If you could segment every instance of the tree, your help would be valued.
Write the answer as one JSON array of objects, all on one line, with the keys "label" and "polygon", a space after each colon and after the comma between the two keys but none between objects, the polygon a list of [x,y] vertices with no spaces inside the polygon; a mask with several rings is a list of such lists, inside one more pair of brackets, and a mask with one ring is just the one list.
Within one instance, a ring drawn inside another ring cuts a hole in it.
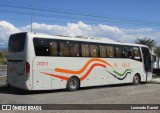
[{"label": "tree", "polygon": [[0,51],[0,58],[3,58],[4,57],[2,53]]},{"label": "tree", "polygon": [[158,47],[156,47],[155,51],[154,51],[158,58],[159,56],[160,58],[160,46]]},{"label": "tree", "polygon": [[156,47],[156,43],[154,39],[146,38],[142,39],[138,39],[134,42],[137,44],[140,44],[145,45],[149,47],[151,49],[154,47]]}]

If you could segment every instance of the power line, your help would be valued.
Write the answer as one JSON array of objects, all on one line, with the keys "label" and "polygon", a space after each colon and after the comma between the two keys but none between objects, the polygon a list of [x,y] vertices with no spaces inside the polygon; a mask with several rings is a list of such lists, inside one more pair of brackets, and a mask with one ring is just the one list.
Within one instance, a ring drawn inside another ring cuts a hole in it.
[{"label": "power line", "polygon": [[[18,18],[20,19],[14,18],[2,17],[0,17],[1,20],[5,20],[3,19],[10,20],[10,19],[13,20],[22,21],[26,21],[30,22],[30,19]],[[54,22],[67,23],[64,21],[56,21],[58,20],[50,21],[46,21],[48,20],[44,21],[46,20],[37,19],[37,21],[46,22]]]},{"label": "power line", "polygon": [[[79,13],[66,11],[60,10],[42,9],[44,8],[35,8],[35,11],[41,11],[54,13],[63,14],[67,16],[63,16],[57,15],[56,17],[54,16],[56,15],[51,15],[45,14],[35,13],[34,17],[35,16],[41,16],[52,17],[56,18],[57,17],[58,19],[58,17],[60,18],[62,17],[64,19],[76,19],[74,16],[74,18],[66,15],[82,16],[83,16],[83,19],[85,16],[85,20],[93,20],[94,17],[95,21],[96,19],[99,20],[97,19],[101,20],[103,19],[107,20],[105,19],[112,21],[118,21],[122,23],[123,21],[124,25],[126,23],[130,23],[130,21],[133,25],[133,22],[136,23],[150,25],[154,25],[152,26],[156,25],[156,26],[160,24],[160,22],[147,20],[140,20],[136,19],[122,18],[112,17],[101,15],[96,15],[85,13]],[[22,9],[27,9],[31,10],[31,7],[21,6],[17,5],[0,3],[0,6],[7,7],[17,8]],[[20,13],[22,14],[29,15],[31,16],[31,14],[26,12],[23,13],[22,12],[14,11],[2,11],[0,12],[12,13],[12,12],[17,14],[21,14]],[[91,17],[92,19],[90,19]]]},{"label": "power line", "polygon": [[[102,16],[104,15],[100,16],[91,14],[78,13],[65,11],[55,10],[47,9],[39,8],[35,8],[35,10],[43,11],[48,12],[55,12],[64,14],[75,15],[82,16],[91,17],[98,18],[102,18],[107,19],[105,18],[109,19],[122,20],[128,21],[143,22],[151,22],[153,21],[145,20],[139,20],[135,19],[123,18],[118,18],[114,17]],[[8,6],[16,8],[31,9],[33,9],[31,7],[27,7],[15,5],[5,4],[0,3],[1,6]]]},{"label": "power line", "polygon": [[[54,18],[52,17],[57,18],[70,19],[77,19],[73,17],[69,17],[58,15],[50,15],[46,14],[36,13],[35,16],[39,16],[44,17],[44,16],[48,18]],[[32,16],[31,15],[31,14],[27,12],[22,11],[24,12],[20,11],[16,11],[8,10],[1,10],[0,12],[14,14],[18,14],[23,15],[21,14],[26,15]],[[92,19],[87,19],[86,20],[93,21],[97,21],[99,20],[94,19],[96,20]],[[153,25],[157,25],[157,22],[156,24],[154,23],[148,23],[146,24]],[[102,22],[105,21],[104,19],[103,21],[101,19],[100,22],[101,20]],[[119,22],[119,21],[118,20],[118,22]],[[123,22],[123,21],[122,20],[122,22]],[[125,23],[126,23],[126,22],[125,21]],[[144,24],[144,23],[143,22],[143,24]]]},{"label": "power line", "polygon": [[[36,13],[35,16],[37,16],[44,17],[44,15],[46,19],[46,17],[49,18],[59,18],[68,19],[72,19],[76,20],[77,19],[73,17],[69,17],[58,15],[52,15],[44,14]],[[31,14],[27,12],[17,11],[5,10],[1,10],[0,12],[12,14],[16,14],[23,15],[21,14],[26,15],[32,16],[31,15]],[[86,20],[88,20],[92,22],[98,22],[96,21],[100,22],[104,22],[107,20],[103,20],[91,19],[87,19],[89,18],[85,19]],[[130,24],[128,23],[132,24],[136,24],[137,23],[133,23],[121,21],[122,22],[118,21],[114,21],[115,23],[119,23]],[[147,23],[148,25],[155,26],[153,25],[158,26],[158,24],[156,23]],[[143,22],[139,23],[137,24],[147,24],[145,23],[141,23]]]},{"label": "power line", "polygon": [[152,6],[156,6],[160,7],[160,3],[159,0],[158,1],[148,0],[131,0],[135,2],[144,4]]},{"label": "power line", "polygon": [[[59,21],[59,20],[45,20],[45,19],[36,19],[36,22],[44,22],[47,23],[48,21],[49,23],[55,23],[55,22],[59,22],[59,23],[75,23],[79,21],[67,21],[67,20],[66,21]],[[7,17],[0,17],[1,20],[27,21],[30,22],[30,20],[29,19],[23,19],[22,17],[21,19],[17,19],[17,18],[7,18]],[[85,22],[86,24],[97,24],[93,22]],[[155,27],[158,26],[159,27],[159,25],[152,25],[152,26],[155,26]],[[127,24],[126,22],[126,25],[131,25],[130,23]],[[114,24],[118,23],[118,22],[115,22]],[[106,24],[109,25],[109,23]],[[33,21],[35,21],[33,20]],[[33,22],[34,23],[34,22]],[[151,25],[150,25],[151,26]]]}]

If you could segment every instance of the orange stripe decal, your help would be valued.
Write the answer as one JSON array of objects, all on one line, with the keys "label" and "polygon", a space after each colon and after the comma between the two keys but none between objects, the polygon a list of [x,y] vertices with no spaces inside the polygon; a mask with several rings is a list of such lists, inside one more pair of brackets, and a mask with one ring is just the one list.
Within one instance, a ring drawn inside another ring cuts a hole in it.
[{"label": "orange stripe decal", "polygon": [[92,65],[87,72],[87,73],[80,78],[80,81],[83,81],[89,74],[93,69],[94,67],[99,66],[105,68],[106,68],[106,65],[97,63],[96,63]]},{"label": "orange stripe decal", "polygon": [[66,80],[66,81],[70,78],[68,77],[62,76],[54,74],[47,73],[43,72],[41,72],[41,73],[51,76],[64,80]]},{"label": "orange stripe decal", "polygon": [[[80,76],[80,81],[83,81],[90,73],[93,69],[95,67],[99,66],[105,68],[106,68],[106,65],[98,63],[96,63],[92,65],[86,73],[87,74],[84,74],[81,78]],[[67,80],[70,78],[68,77],[59,75],[53,74],[42,72],[41,73],[51,76],[64,80],[68,81]]]},{"label": "orange stripe decal", "polygon": [[[88,61],[86,63],[80,70],[75,70],[77,71],[73,70],[69,70],[65,69],[55,68],[55,71],[58,72],[70,74],[81,74],[83,71],[84,73],[84,71],[88,66],[91,62],[97,61],[105,64],[110,66],[111,67],[113,66],[104,60],[96,58],[93,58]],[[92,64],[92,66],[93,66],[93,65]]]}]

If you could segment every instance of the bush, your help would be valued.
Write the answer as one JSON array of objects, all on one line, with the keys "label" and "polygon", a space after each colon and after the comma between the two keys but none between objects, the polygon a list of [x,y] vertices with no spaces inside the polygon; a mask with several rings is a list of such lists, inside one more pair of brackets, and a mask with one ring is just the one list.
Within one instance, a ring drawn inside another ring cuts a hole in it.
[{"label": "bush", "polygon": [[0,58],[0,65],[6,65],[7,63],[7,59],[5,58]]},{"label": "bush", "polygon": [[7,63],[7,52],[3,51],[1,52],[0,53],[0,65],[6,65]]}]

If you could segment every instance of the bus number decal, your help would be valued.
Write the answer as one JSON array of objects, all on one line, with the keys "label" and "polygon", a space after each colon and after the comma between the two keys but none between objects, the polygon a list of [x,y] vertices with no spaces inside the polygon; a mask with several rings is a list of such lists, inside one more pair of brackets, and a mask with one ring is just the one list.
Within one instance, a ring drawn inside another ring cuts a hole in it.
[{"label": "bus number decal", "polygon": [[48,62],[37,62],[37,66],[48,66]]}]

